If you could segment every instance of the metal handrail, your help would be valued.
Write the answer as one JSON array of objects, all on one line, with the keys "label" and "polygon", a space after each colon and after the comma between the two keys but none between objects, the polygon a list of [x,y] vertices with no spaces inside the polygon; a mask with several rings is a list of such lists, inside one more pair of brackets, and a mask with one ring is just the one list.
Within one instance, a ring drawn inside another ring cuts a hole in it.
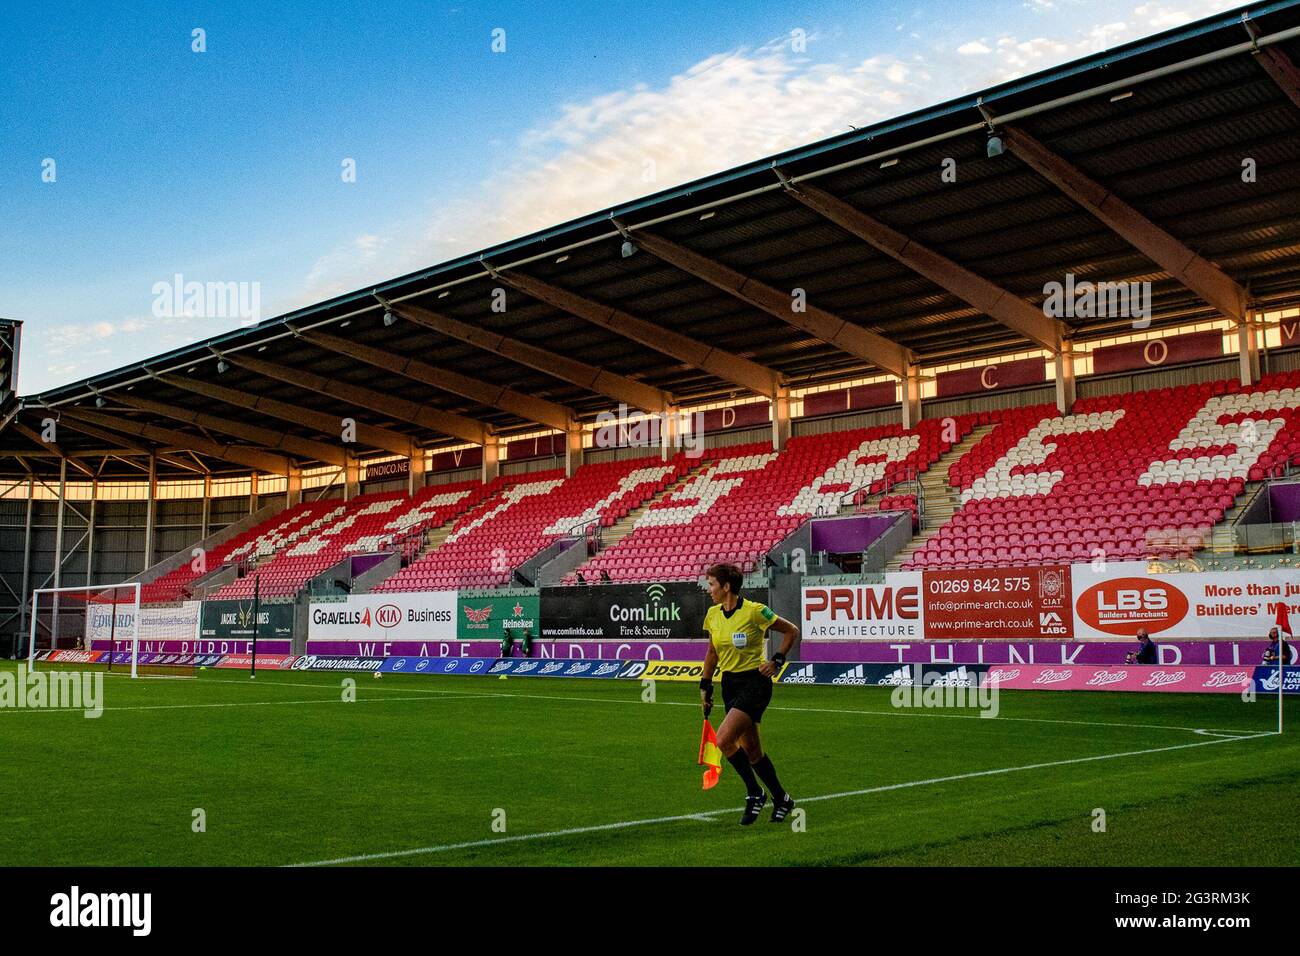
[{"label": "metal handrail", "polygon": [[913,466],[908,466],[901,474],[897,474],[891,479],[886,478],[878,479],[845,492],[841,496],[838,503],[841,510],[845,504],[853,504],[853,498],[859,493],[865,490],[869,491],[872,486],[878,481],[886,482],[878,494],[886,495],[899,485],[909,481],[915,482],[919,485],[919,471]]},{"label": "metal handrail", "polygon": [[589,555],[594,555],[603,549],[603,534],[604,528],[601,523],[605,516],[601,515],[583,524],[573,528],[564,536],[574,538],[582,537],[586,543]]}]

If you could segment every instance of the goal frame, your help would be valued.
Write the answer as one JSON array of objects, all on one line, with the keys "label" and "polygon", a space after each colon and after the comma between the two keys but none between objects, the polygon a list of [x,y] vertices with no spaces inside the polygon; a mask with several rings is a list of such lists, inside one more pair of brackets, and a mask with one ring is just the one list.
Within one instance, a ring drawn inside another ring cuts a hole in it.
[{"label": "goal frame", "polygon": [[[54,643],[57,636],[57,599],[60,594],[113,591],[130,588],[133,595],[134,609],[131,631],[131,668],[130,675],[133,679],[138,677],[138,665],[141,616],[141,582],[123,582],[122,583],[44,588],[37,588],[32,591],[27,660],[29,668],[34,667],[36,651],[36,636],[40,594],[52,595],[56,612],[53,619],[56,626],[51,638],[51,650],[55,650]],[[114,653],[113,638],[108,651],[110,664]],[[114,607],[131,606],[130,602],[114,602]]]}]

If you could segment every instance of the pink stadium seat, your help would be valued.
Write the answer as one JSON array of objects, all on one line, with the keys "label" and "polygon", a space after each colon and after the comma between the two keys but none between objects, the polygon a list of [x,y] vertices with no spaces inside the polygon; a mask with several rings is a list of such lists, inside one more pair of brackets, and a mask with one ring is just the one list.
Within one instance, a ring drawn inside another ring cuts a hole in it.
[{"label": "pink stadium seat", "polygon": [[[530,473],[497,480],[479,508],[464,515],[441,545],[379,585],[375,591],[447,590],[466,587],[496,587],[510,584],[514,569],[554,542],[596,524],[610,527],[690,470],[690,461],[680,454],[666,463],[654,456],[585,465],[568,478],[559,470]],[[620,575],[631,576],[631,567],[619,568]]]},{"label": "pink stadium seat", "polygon": [[999,424],[949,470],[949,482],[961,492],[962,507],[904,567],[929,567],[935,555],[950,554],[954,566],[968,567],[1003,561],[1035,564],[1090,560],[1100,552],[1109,560],[1185,557],[1208,542],[1210,531],[1245,489],[1246,483],[1277,475],[1300,453],[1300,371],[1269,375],[1250,388],[1224,381],[1079,400],[1070,416],[1062,416],[1050,404],[998,412]]},{"label": "pink stadium seat", "polygon": [[[896,425],[790,438],[785,450],[776,454],[767,442],[713,449],[705,453],[703,466],[679,488],[647,509],[627,536],[580,567],[573,577],[597,584],[603,571],[614,581],[691,580],[701,577],[709,565],[724,559],[751,571],[762,568],[765,554],[809,518],[838,512],[841,498],[857,494],[859,500],[923,472],[976,426],[977,416],[961,416],[953,429],[946,429],[942,420],[923,421],[918,428],[906,431]],[[880,508],[917,512],[914,495],[884,496]]]}]

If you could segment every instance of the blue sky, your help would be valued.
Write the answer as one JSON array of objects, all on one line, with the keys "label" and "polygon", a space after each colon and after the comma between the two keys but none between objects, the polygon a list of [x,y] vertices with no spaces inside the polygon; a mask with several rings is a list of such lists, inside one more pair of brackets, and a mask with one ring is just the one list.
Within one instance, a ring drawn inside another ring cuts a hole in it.
[{"label": "blue sky", "polygon": [[[768,2],[385,3],[232,2],[218,4],[108,3],[2,6],[0,18],[0,315],[25,321],[20,391],[30,395],[239,326],[240,318],[155,315],[155,283],[173,281],[257,283],[260,319],[758,157],[930,104],[1230,8],[1214,0],[1015,0],[882,3]],[[205,31],[206,52],[192,51],[195,28]],[[493,52],[493,30],[504,30],[505,51]],[[355,182],[344,182],[342,163],[355,161]]]}]

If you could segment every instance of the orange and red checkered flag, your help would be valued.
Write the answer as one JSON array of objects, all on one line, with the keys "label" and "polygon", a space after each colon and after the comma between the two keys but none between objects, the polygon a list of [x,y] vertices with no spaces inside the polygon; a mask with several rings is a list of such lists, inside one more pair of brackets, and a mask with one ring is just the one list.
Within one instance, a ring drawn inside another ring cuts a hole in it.
[{"label": "orange and red checkered flag", "polygon": [[699,751],[698,764],[707,767],[703,774],[703,784],[702,789],[707,790],[715,786],[719,779],[722,761],[722,756],[715,733],[707,717],[704,721]]}]

